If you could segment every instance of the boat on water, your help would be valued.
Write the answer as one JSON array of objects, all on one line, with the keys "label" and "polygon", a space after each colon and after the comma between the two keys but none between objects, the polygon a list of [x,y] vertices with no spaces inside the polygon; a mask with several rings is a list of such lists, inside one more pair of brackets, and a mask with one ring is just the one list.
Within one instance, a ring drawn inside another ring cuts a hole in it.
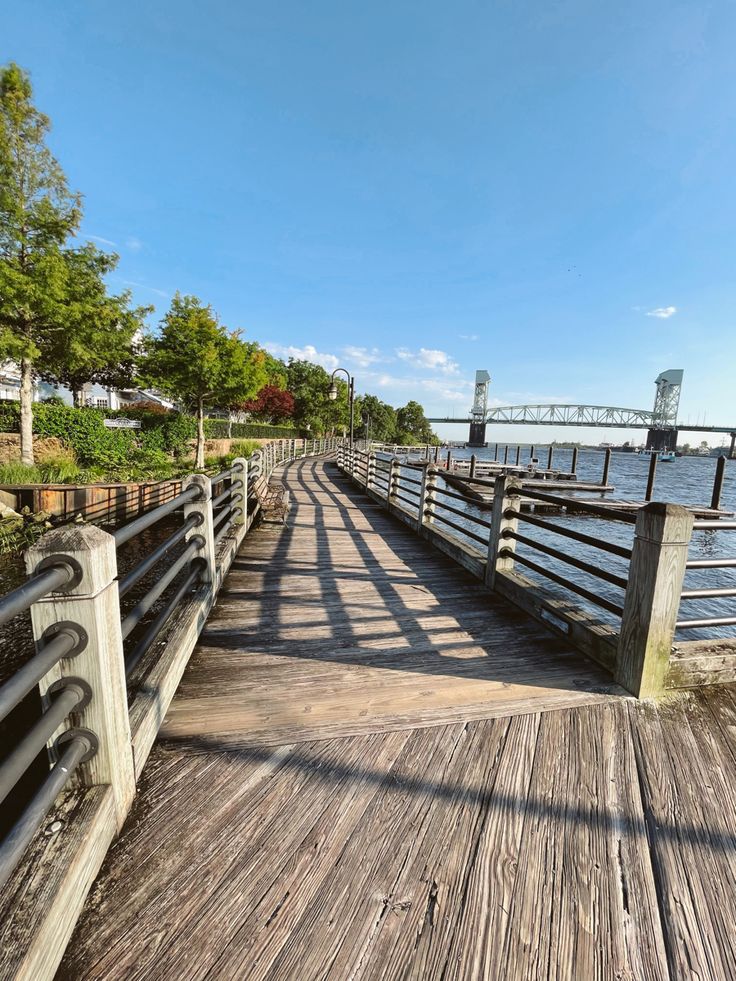
[{"label": "boat on water", "polygon": [[659,463],[660,462],[674,462],[676,458],[676,453],[672,450],[658,450],[646,448],[642,448],[637,451],[637,455],[648,456],[646,457],[656,456]]}]

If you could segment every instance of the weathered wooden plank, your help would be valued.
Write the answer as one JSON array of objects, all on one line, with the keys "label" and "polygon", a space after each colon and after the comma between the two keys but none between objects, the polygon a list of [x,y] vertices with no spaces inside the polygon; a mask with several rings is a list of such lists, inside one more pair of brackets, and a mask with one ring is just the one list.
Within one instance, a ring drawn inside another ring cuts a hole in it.
[{"label": "weathered wooden plank", "polygon": [[[16,981],[34,981],[53,977],[107,849],[116,832],[116,812],[114,796],[110,787],[92,787],[67,792],[62,795],[28,849],[23,861],[9,882],[0,901],[0,978]],[[54,831],[46,835],[46,829],[54,827]]]},{"label": "weathered wooden plank", "polygon": [[734,903],[733,874],[723,843],[714,842],[711,835],[726,832],[725,848],[732,856],[735,825],[733,813],[723,806],[723,799],[715,810],[703,806],[716,771],[702,761],[703,745],[694,740],[683,705],[687,696],[679,695],[670,704],[659,709],[645,702],[630,706],[634,743],[663,927],[667,941],[667,954],[671,976],[678,979],[730,977],[736,958],[731,912]]},{"label": "weathered wooden plank", "polygon": [[509,923],[502,959],[507,976],[521,979],[582,977],[593,979],[620,977],[667,979],[663,942],[656,912],[656,898],[634,785],[629,784],[634,771],[623,718],[613,705],[590,710],[544,714],[541,724],[513,898],[509,910]]}]

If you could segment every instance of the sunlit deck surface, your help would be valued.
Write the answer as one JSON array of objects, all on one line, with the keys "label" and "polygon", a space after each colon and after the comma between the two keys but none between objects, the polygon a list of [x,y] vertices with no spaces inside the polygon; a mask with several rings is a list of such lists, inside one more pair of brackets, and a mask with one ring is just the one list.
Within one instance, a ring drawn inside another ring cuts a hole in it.
[{"label": "sunlit deck surface", "polygon": [[265,525],[248,536],[204,632],[142,779],[134,810],[98,879],[60,971],[60,979],[181,978],[348,979],[728,979],[736,963],[736,693],[727,687],[676,696],[656,707],[625,698],[595,667],[535,623],[484,592],[476,582],[349,486],[330,463],[306,461],[286,470],[294,504],[286,527]]}]

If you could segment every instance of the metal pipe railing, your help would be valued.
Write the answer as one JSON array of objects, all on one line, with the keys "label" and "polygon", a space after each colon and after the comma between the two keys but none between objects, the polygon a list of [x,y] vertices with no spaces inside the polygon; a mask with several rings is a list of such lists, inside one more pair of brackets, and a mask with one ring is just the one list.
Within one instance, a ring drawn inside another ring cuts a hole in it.
[{"label": "metal pipe railing", "polygon": [[211,478],[211,486],[213,487],[220,483],[229,478],[233,475],[233,469],[228,469],[216,475]]},{"label": "metal pipe railing", "polygon": [[60,559],[58,563],[42,571],[15,589],[0,598],[0,626],[28,609],[34,603],[43,598],[53,591],[62,588],[73,580],[75,573],[74,569],[70,564],[66,564]]},{"label": "metal pipe railing", "polygon": [[444,516],[433,509],[432,512],[432,516],[433,520],[438,521],[459,531],[464,535],[478,542],[483,545],[487,545],[487,539],[449,519]]},{"label": "metal pipe railing", "polygon": [[179,509],[187,503],[197,501],[201,495],[201,490],[197,485],[188,488],[170,501],[153,509],[126,525],[116,530],[113,534],[116,546],[119,547],[154,525],[163,518]]},{"label": "metal pipe railing", "polygon": [[202,523],[202,516],[196,512],[186,518],[182,527],[176,530],[138,565],[119,581],[119,597],[124,597],[130,590],[138,582],[183,540],[191,530]]},{"label": "metal pipe railing", "polygon": [[719,617],[677,621],[676,626],[677,629],[688,629],[703,628],[736,625],[736,617]]},{"label": "metal pipe railing", "polygon": [[36,654],[19,669],[0,689],[0,721],[6,718],[21,701],[62,658],[72,657],[86,646],[87,638],[82,628],[72,624],[63,624],[53,637],[44,642]]},{"label": "metal pipe railing", "polygon": [[2,803],[39,754],[46,746],[49,739],[67,717],[88,697],[83,687],[72,679],[64,681],[63,688],[53,696],[49,707],[33,725],[0,765],[0,804]]},{"label": "metal pipe railing", "polygon": [[61,791],[72,777],[83,759],[95,750],[85,736],[74,736],[67,744],[61,757],[51,770],[23,813],[0,846],[0,891],[2,891],[21,860],[27,847],[42,824],[45,817]]},{"label": "metal pipe railing", "polygon": [[559,535],[602,550],[626,559],[631,559],[632,549],[590,536],[574,529],[555,524],[527,513],[508,510],[503,513],[506,518],[514,518],[523,522],[528,523]]},{"label": "metal pipe railing", "polygon": [[478,516],[466,513],[467,512],[441,501],[434,501],[435,508],[440,508],[460,516],[473,523],[489,529],[491,528],[491,522]]},{"label": "metal pipe railing", "polygon": [[627,579],[563,552],[562,551],[509,529],[505,529],[502,533],[502,538],[511,538],[518,542],[574,567],[592,576],[603,580],[625,590],[628,583]]},{"label": "metal pipe railing", "polygon": [[404,496],[397,491],[394,491],[391,496],[392,501],[397,500],[403,501],[416,510],[418,503],[419,502],[415,499],[408,498]]},{"label": "metal pipe railing", "polygon": [[681,597],[682,600],[693,600],[698,599],[736,596],[736,588],[728,587],[724,588],[710,588],[687,590],[683,590]]},{"label": "metal pipe railing", "polygon": [[686,563],[686,569],[690,570],[693,569],[732,568],[736,567],[736,558],[725,558],[721,559],[700,559],[688,560]]},{"label": "metal pipe railing", "polygon": [[598,595],[568,579],[509,549],[501,549],[500,555],[512,558],[536,572],[540,575],[564,587],[586,599],[590,602],[620,617],[623,612],[623,606]]},{"label": "metal pipe railing", "polygon": [[189,541],[186,548],[170,567],[123,619],[121,624],[122,638],[126,639],[158,599],[171,584],[187,563],[193,560],[200,549],[205,545],[205,539],[198,535],[192,537]]},{"label": "metal pipe railing", "polygon": [[538,491],[523,487],[519,492],[519,497],[555,504],[559,506],[573,509],[579,512],[593,514],[608,520],[632,524],[636,524],[636,515],[593,503],[550,493]]},{"label": "metal pipe railing", "polygon": [[145,654],[149,650],[175,610],[184,598],[200,580],[205,563],[203,559],[194,559],[192,570],[169,600],[164,608],[150,624],[136,645],[125,658],[125,667],[126,675],[130,675]]},{"label": "metal pipe railing", "polygon": [[232,496],[232,487],[229,487],[212,500],[212,504],[213,510],[228,502]]}]

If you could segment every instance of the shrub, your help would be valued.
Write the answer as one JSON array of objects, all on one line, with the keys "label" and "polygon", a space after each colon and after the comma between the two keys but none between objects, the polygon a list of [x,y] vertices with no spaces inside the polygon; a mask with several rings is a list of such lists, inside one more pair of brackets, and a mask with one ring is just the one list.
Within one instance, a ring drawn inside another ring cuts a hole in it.
[{"label": "shrub", "polygon": [[207,418],[205,422],[205,435],[209,438],[226,438],[230,436],[235,439],[242,438],[298,438],[303,434],[298,428],[254,423],[230,423],[226,420]]},{"label": "shrub", "polygon": [[[86,407],[78,408],[54,402],[34,404],[34,435],[59,439],[74,452],[81,466],[101,468],[105,472],[130,470],[131,460],[148,461],[156,468],[162,466],[162,454],[170,454],[179,459],[186,455],[196,435],[196,421],[194,417],[177,412],[134,408],[119,410]],[[288,427],[237,423],[229,424],[227,420],[205,419],[205,433],[208,438],[228,439],[228,429],[234,439],[261,438],[293,438],[301,436],[299,430]],[[17,433],[19,429],[19,403],[14,401],[0,402],[0,431]],[[103,420],[116,417],[135,418],[141,421],[141,429],[115,429],[106,427]]]}]

